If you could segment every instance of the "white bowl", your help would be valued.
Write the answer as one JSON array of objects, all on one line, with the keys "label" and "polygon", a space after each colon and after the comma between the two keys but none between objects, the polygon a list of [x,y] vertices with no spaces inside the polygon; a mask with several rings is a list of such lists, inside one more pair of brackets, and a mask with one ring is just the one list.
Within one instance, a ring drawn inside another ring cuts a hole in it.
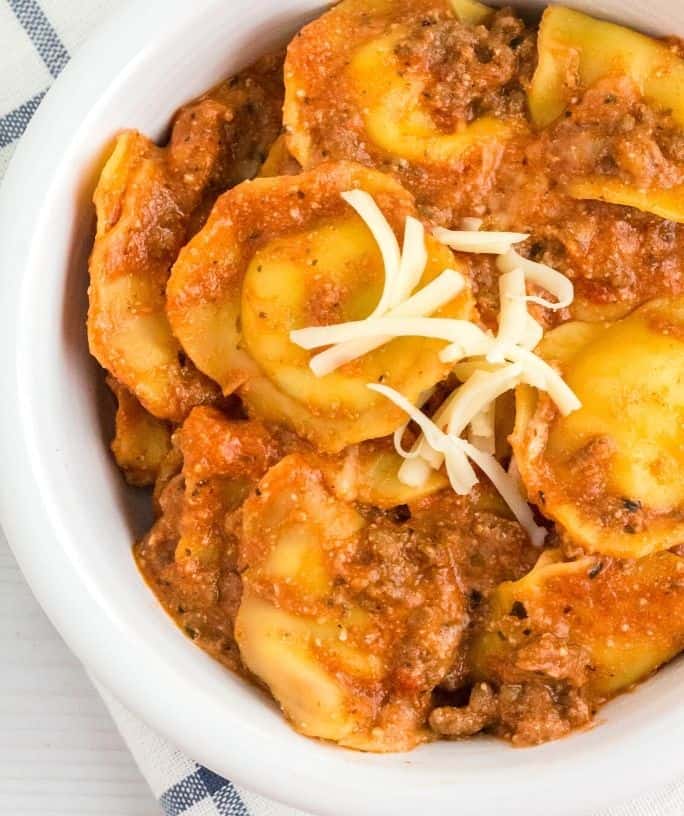
[{"label": "white bowl", "polygon": [[[86,306],[86,262],[94,219],[89,199],[104,152],[119,128],[133,126],[159,137],[176,106],[286,38],[323,4],[318,0],[149,0],[134,4],[99,32],[71,63],[46,98],[19,147],[4,184],[0,206],[0,392],[2,396],[0,507],[7,536],[35,594],[75,653],[122,702],[199,762],[259,793],[325,816],[428,814],[558,816],[583,814],[632,796],[643,789],[672,780],[684,767],[680,752],[684,735],[683,662],[672,665],[633,694],[625,695],[602,711],[598,728],[535,749],[515,750],[504,743],[485,739],[431,744],[406,755],[366,755],[338,749],[296,735],[262,694],[212,661],[175,628],[138,575],[130,551],[133,536],[146,521],[141,503],[125,490],[108,454],[98,398],[102,377],[87,351],[84,321]],[[569,4],[659,33],[684,33],[684,5],[677,0],[652,0],[647,4],[617,0],[588,1]]]}]

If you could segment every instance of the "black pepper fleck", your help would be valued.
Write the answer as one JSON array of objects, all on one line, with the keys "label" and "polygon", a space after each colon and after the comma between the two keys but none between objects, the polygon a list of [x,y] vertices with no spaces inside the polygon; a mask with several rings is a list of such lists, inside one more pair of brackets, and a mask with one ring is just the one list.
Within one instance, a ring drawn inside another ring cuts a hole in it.
[{"label": "black pepper fleck", "polygon": [[536,242],[531,245],[529,252],[530,259],[536,260],[540,259],[543,255],[544,251],[544,244],[540,242]]},{"label": "black pepper fleck", "polygon": [[401,524],[411,519],[412,516],[410,508],[406,504],[402,504],[395,507],[390,510],[390,518],[394,523]]},{"label": "black pepper fleck", "polygon": [[483,595],[480,591],[476,589],[472,589],[469,594],[469,604],[473,607],[477,607],[481,603],[483,599]]},{"label": "black pepper fleck", "polygon": [[523,603],[518,600],[513,602],[511,609],[510,615],[519,619],[526,619],[528,615],[527,611]]},{"label": "black pepper fleck", "polygon": [[604,567],[604,562],[598,562],[589,570],[588,575],[589,579],[594,579],[603,571]]}]

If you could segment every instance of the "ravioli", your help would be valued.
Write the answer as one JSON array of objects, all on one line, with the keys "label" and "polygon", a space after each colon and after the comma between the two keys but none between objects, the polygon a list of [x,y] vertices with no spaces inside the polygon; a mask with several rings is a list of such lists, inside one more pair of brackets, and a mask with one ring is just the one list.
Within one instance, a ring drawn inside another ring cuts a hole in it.
[{"label": "ravioli", "polygon": [[221,392],[189,362],[171,331],[165,311],[165,287],[171,266],[184,242],[201,224],[219,192],[253,174],[280,129],[279,58],[264,58],[251,68],[178,111],[167,147],[160,147],[134,130],[121,133],[102,171],[94,196],[97,215],[97,231],[90,263],[88,334],[90,351],[155,417],[180,423],[194,405],[215,401]]},{"label": "ravioli", "polygon": [[[456,176],[469,168],[486,176],[494,171],[501,156],[503,144],[513,133],[525,129],[523,94],[513,92],[518,67],[530,58],[533,46],[522,24],[507,12],[494,13],[484,5],[468,0],[450,3],[446,0],[428,0],[393,2],[386,0],[345,0],[304,28],[289,46],[285,69],[286,89],[284,117],[290,151],[305,168],[328,158],[350,159],[395,172],[421,201],[441,189],[445,204],[459,194],[454,188]],[[468,70],[471,63],[477,63],[479,71]]]},{"label": "ravioli", "polygon": [[551,6],[545,11],[540,25],[538,47],[539,59],[529,92],[529,106],[533,122],[542,127],[547,126],[562,114],[572,97],[606,76],[628,76],[636,83],[647,102],[659,109],[670,111],[679,125],[684,127],[684,62],[667,44],[621,26],[591,17],[583,13],[559,6]]},{"label": "ravioli", "polygon": [[[406,750],[430,737],[424,723],[432,687],[438,683],[451,665],[464,625],[464,596],[451,577],[448,557],[426,549],[421,559],[415,556],[409,539],[391,536],[392,522],[379,520],[371,525],[351,504],[337,499],[327,490],[322,473],[296,453],[272,468],[245,504],[240,556],[243,568],[243,595],[234,630],[244,665],[265,682],[295,728],[304,734],[335,741],[345,746],[374,751]],[[391,545],[401,570],[387,572],[383,551]],[[431,655],[420,648],[428,633],[440,643]]]},{"label": "ravioli", "polygon": [[[628,78],[647,105],[663,115],[665,125],[681,131],[684,127],[684,60],[668,45],[618,25],[595,19],[581,13],[561,7],[549,7],[543,16],[539,34],[539,61],[529,92],[529,107],[533,121],[540,127],[548,126],[560,117],[572,101],[588,89],[607,79]],[[678,172],[671,168],[664,181],[645,184],[639,179],[626,179],[599,172],[569,180],[567,188],[570,195],[579,199],[593,199],[638,209],[680,223],[684,222],[684,184],[681,167]],[[654,141],[653,160],[663,163],[659,148]],[[613,174],[615,169],[611,161],[609,168]],[[626,164],[632,163],[628,155]]]},{"label": "ravioli", "polygon": [[504,676],[508,684],[542,680],[558,687],[569,685],[583,688],[594,705],[647,678],[684,647],[684,559],[670,552],[661,552],[639,560],[618,561],[588,557],[575,561],[564,561],[559,550],[549,550],[542,555],[534,569],[521,580],[502,583],[491,598],[489,616],[473,650],[476,677],[500,682]]},{"label": "ravioli", "polygon": [[482,144],[505,139],[510,129],[502,122],[493,117],[482,117],[469,124],[463,123],[451,133],[442,132],[421,103],[425,84],[418,78],[413,78],[403,70],[400,62],[395,56],[408,32],[401,29],[360,47],[353,56],[348,71],[350,80],[356,92],[356,104],[363,112],[366,133],[371,143],[389,156],[413,163],[448,166]]},{"label": "ravioli", "polygon": [[569,193],[574,197],[580,199],[593,199],[635,208],[644,212],[649,212],[661,218],[680,223],[684,223],[684,185],[677,185],[671,188],[648,190],[644,190],[619,179],[599,177],[595,177],[575,180],[568,185]]},{"label": "ravioli", "polygon": [[239,511],[243,501],[268,469],[282,454],[278,440],[259,422],[234,419],[213,407],[201,406],[193,409],[181,428],[173,435],[173,447],[161,466],[155,489],[156,520],[150,531],[134,548],[138,567],[169,613],[188,636],[217,659],[234,670],[242,668],[233,632],[233,626],[241,594],[241,584],[237,566],[237,540],[239,533]]},{"label": "ravioli", "polygon": [[680,477],[684,464],[684,298],[651,301],[614,325],[569,323],[549,333],[540,346],[539,353],[559,366],[564,378],[583,404],[581,410],[560,418],[546,396],[525,387],[518,388],[516,424],[511,440],[518,468],[529,496],[545,515],[556,521],[570,541],[590,552],[635,559],[684,542],[684,485]]},{"label": "ravioli", "polygon": [[116,462],[129,484],[139,487],[153,485],[158,476],[163,463],[171,449],[171,426],[166,422],[158,419],[145,410],[133,395],[111,377],[107,381],[118,402],[115,418],[115,433],[111,446]]},{"label": "ravioli", "polygon": [[[415,338],[400,338],[320,379],[309,370],[310,355],[289,341],[290,331],[315,324],[322,325],[364,318],[371,313],[380,296],[385,274],[379,249],[364,222],[343,200],[340,193],[358,187],[371,194],[399,237],[407,215],[416,215],[413,199],[394,179],[354,163],[328,163],[298,176],[263,178],[237,187],[219,199],[205,228],[184,248],[172,272],[167,291],[167,309],[173,331],[196,366],[229,393],[237,390],[253,416],[285,424],[324,450],[335,452],[358,441],[384,436],[401,424],[404,415],[366,387],[368,382],[392,382],[413,400],[444,377],[449,368],[438,361],[439,342]],[[423,278],[423,285],[447,268],[460,268],[452,253],[429,236],[426,240],[429,258]],[[472,296],[467,288],[436,315],[469,318],[473,313]]]}]

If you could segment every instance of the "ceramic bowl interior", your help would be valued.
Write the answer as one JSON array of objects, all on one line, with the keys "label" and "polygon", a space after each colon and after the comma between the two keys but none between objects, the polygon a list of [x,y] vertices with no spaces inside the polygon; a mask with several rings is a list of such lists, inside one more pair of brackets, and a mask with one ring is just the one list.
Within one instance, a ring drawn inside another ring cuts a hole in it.
[{"label": "ceramic bowl interior", "polygon": [[[363,755],[302,738],[293,732],[267,697],[208,658],[175,628],[137,574],[130,552],[131,540],[148,525],[147,501],[125,489],[107,451],[110,417],[99,370],[88,354],[84,326],[86,307],[86,261],[92,239],[93,215],[90,199],[98,170],[117,130],[131,126],[161,138],[174,110],[183,102],[281,42],[324,6],[317,0],[211,0],[197,4],[178,0],[150,0],[132,5],[88,44],[49,94],[19,149],[3,189],[0,220],[2,348],[0,382],[7,413],[2,432],[2,514],[8,536],[37,596],[67,640],[94,675],[132,709],[197,760],[263,794],[326,816],[361,814],[403,816],[422,808],[433,816],[449,813],[540,816],[584,813],[674,777],[682,767],[679,751],[684,730],[684,663],[676,662],[633,694],[625,695],[602,710],[596,728],[535,749],[517,750],[488,738],[430,744],[406,755]],[[653,0],[648,4],[618,0],[587,1],[568,4],[657,33],[684,33],[684,6],[676,0]],[[529,2],[531,14],[543,4]]]}]

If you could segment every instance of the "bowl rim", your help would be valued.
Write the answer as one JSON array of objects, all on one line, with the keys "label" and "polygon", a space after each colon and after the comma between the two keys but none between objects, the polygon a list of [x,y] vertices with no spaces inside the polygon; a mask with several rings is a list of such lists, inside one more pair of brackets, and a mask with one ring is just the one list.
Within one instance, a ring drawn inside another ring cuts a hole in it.
[{"label": "bowl rim", "polygon": [[[49,236],[49,213],[64,192],[72,169],[64,164],[80,124],[97,113],[102,98],[115,92],[121,77],[133,71],[152,40],[161,43],[200,13],[247,14],[252,0],[208,0],[196,5],[183,0],[150,0],[145,4],[130,4],[106,22],[76,55],[51,88],[17,148],[0,191],[0,273],[5,291],[0,301],[0,390],[5,400],[5,420],[0,426],[0,514],[8,541],[37,598],[70,647],[103,686],[160,733],[191,756],[247,788],[306,811],[333,816],[350,813],[403,816],[427,806],[436,815],[450,813],[457,802],[463,814],[488,813],[562,816],[613,804],[653,786],[670,782],[683,769],[676,747],[684,734],[684,705],[623,736],[616,751],[577,742],[574,761],[549,762],[547,753],[530,748],[516,773],[495,778],[490,774],[453,775],[426,789],[424,776],[410,776],[411,755],[400,755],[385,764],[320,745],[320,761],[308,766],[295,750],[299,736],[292,732],[292,753],[283,757],[283,739],[263,740],[264,735],[237,710],[221,721],[230,727],[231,746],[220,756],[204,740],[212,731],[211,695],[197,694],[189,681],[149,644],[136,637],[134,622],[112,613],[112,599],[104,598],[93,575],[88,575],[74,559],[69,521],[60,510],[59,483],[51,483],[38,440],[34,407],[42,393],[39,378],[32,375],[30,363],[35,343],[52,339],[27,319],[29,299],[36,296],[39,273],[35,260],[35,247]],[[175,695],[165,695],[156,686],[139,682],[140,666],[150,673],[174,670]],[[184,704],[173,708],[180,690]],[[265,6],[277,7],[275,0],[262,0]]]}]

